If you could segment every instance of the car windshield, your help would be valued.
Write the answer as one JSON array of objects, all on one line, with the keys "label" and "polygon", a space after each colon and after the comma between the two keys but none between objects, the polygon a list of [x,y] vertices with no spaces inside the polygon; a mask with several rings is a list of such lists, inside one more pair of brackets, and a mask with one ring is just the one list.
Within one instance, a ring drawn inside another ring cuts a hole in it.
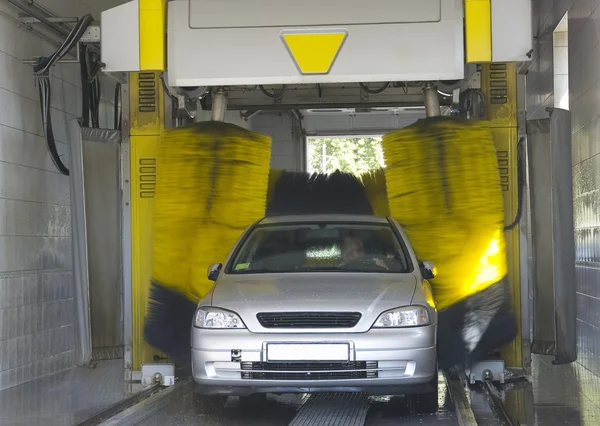
[{"label": "car windshield", "polygon": [[247,238],[230,262],[229,273],[236,274],[309,272],[353,272],[376,273],[410,273],[412,266],[403,244],[389,224],[349,224],[345,223],[325,224],[302,223],[301,224],[266,225],[256,227]]}]

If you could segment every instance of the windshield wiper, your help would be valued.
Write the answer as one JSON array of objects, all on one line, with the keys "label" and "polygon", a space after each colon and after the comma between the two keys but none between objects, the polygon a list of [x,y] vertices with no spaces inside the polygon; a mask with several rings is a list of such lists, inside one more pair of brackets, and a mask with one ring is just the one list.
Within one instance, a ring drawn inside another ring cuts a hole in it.
[{"label": "windshield wiper", "polygon": [[244,270],[232,271],[232,274],[237,275],[255,274],[272,273],[276,273],[280,271],[275,271],[267,269],[246,269]]},{"label": "windshield wiper", "polygon": [[321,266],[317,268],[303,268],[298,271],[299,272],[320,272],[335,271],[339,271],[343,270],[343,268],[339,266],[331,265],[327,265],[325,266]]}]

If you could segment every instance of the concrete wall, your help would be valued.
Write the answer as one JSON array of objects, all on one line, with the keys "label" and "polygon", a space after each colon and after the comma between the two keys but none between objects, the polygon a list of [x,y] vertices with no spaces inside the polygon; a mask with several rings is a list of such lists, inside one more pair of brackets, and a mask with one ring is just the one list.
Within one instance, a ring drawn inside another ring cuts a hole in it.
[{"label": "concrete wall", "polygon": [[579,363],[596,373],[600,373],[600,158],[600,70],[600,0],[534,0],[534,32],[536,43],[534,55],[527,79],[527,107],[529,118],[541,118],[545,116],[544,108],[554,106],[554,82],[553,33],[563,16],[568,12],[568,41],[569,101],[572,114],[572,141],[576,245],[577,281],[577,316]]},{"label": "concrete wall", "polygon": [[262,112],[252,117],[251,126],[253,131],[266,134],[272,137],[272,147],[271,168],[276,169],[281,169],[293,171],[299,171],[304,169],[304,151],[303,140],[299,126],[297,121],[291,112]]},{"label": "concrete wall", "polygon": [[[31,66],[23,64],[21,60],[53,52],[57,48],[46,40],[27,31],[16,20],[17,10],[1,1],[0,6],[0,390],[71,367],[74,361],[74,325],[70,207],[68,177],[59,174],[48,155],[40,114],[38,95]],[[52,117],[55,137],[63,159],[68,164],[68,123],[80,116],[81,106],[80,81],[78,65],[66,64],[52,69]],[[37,4],[42,4],[62,16],[80,16],[89,11],[98,19],[100,7],[112,6],[117,1],[73,0],[38,0]],[[104,100],[101,106],[101,121],[103,126],[112,126],[112,106]],[[104,81],[103,88],[103,99],[113,99],[114,86]]]}]

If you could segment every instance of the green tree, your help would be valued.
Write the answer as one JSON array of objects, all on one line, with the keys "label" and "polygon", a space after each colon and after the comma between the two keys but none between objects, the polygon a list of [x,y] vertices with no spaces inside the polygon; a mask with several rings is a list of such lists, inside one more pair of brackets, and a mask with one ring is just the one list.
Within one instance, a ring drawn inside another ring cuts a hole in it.
[{"label": "green tree", "polygon": [[309,171],[314,172],[323,172],[330,173],[337,170],[358,175],[381,167],[385,167],[381,139],[377,137],[365,137],[363,138],[316,138],[308,140],[309,153],[308,164]]}]

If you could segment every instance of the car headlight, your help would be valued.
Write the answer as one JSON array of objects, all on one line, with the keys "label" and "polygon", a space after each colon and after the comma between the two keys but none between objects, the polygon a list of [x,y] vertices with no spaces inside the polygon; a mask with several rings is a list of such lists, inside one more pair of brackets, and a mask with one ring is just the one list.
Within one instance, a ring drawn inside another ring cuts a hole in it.
[{"label": "car headlight", "polygon": [[197,309],[194,319],[194,326],[198,328],[209,329],[244,329],[246,328],[239,315],[233,312],[216,308],[202,307]]},{"label": "car headlight", "polygon": [[422,306],[408,306],[390,310],[381,314],[373,326],[375,328],[395,328],[421,326],[428,325],[430,322],[428,309]]}]

